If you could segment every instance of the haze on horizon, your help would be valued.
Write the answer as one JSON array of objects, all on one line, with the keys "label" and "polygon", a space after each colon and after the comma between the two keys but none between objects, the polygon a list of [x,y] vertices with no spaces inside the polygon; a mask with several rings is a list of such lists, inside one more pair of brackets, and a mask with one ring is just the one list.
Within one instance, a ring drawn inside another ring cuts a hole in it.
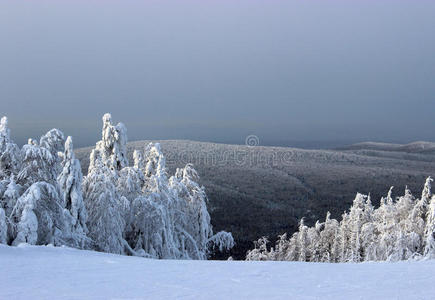
[{"label": "haze on horizon", "polygon": [[252,134],[259,136],[262,144],[284,144],[293,141],[352,142],[369,140],[404,143],[419,140],[435,141],[434,121],[435,117],[435,1],[274,1],[242,0],[204,1],[24,1],[4,0],[0,4],[0,115],[8,115],[14,141],[22,144],[30,137],[36,138],[55,126],[73,137],[76,146],[92,145],[99,139],[102,113],[111,112],[115,121],[126,123],[130,140],[145,139],[184,139],[236,143],[243,143],[246,136]]}]

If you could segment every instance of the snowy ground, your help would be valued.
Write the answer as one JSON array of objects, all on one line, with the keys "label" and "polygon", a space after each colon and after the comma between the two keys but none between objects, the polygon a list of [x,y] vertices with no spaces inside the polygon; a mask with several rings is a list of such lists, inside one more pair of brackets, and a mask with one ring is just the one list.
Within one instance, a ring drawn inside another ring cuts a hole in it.
[{"label": "snowy ground", "polygon": [[152,260],[64,248],[33,246],[12,247],[0,245],[0,299],[435,299],[435,261],[388,263],[335,264],[280,262],[206,261]]}]

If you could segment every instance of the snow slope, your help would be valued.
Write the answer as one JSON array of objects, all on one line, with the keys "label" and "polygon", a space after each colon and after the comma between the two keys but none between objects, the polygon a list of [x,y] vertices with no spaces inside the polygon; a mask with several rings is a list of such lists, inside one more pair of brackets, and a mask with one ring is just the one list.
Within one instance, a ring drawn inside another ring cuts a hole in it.
[{"label": "snow slope", "polygon": [[65,248],[26,245],[17,247],[0,245],[0,299],[433,299],[435,292],[435,260],[428,261],[389,263],[331,264],[286,262],[203,261],[153,260]]}]

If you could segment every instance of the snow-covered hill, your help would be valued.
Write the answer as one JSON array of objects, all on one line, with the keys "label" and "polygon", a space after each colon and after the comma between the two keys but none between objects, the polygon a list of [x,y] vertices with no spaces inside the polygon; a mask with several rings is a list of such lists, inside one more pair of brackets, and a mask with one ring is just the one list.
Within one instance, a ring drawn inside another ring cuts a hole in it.
[{"label": "snow-covered hill", "polygon": [[435,143],[431,142],[422,141],[413,142],[408,144],[394,144],[390,143],[370,142],[365,142],[353,144],[348,146],[340,147],[339,150],[366,150],[389,151],[393,151],[410,153],[435,154]]},{"label": "snow-covered hill", "polygon": [[72,249],[41,246],[27,246],[12,247],[0,245],[0,299],[372,299],[433,299],[435,292],[435,260],[426,261],[389,263],[333,264],[286,262],[203,261],[153,260]]}]

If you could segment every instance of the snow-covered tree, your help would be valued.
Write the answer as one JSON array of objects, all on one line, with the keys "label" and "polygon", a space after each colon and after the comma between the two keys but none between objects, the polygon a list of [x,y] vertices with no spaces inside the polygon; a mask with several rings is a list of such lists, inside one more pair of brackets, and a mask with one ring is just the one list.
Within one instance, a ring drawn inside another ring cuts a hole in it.
[{"label": "snow-covered tree", "polygon": [[143,191],[142,190],[145,181],[144,176],[141,170],[134,167],[125,167],[119,171],[117,181],[117,189],[119,193],[131,202],[138,197],[142,195]]},{"label": "snow-covered tree", "polygon": [[147,197],[139,197],[134,200],[132,204],[132,215],[134,215],[131,226],[131,231],[127,234],[129,243],[136,252],[143,256],[148,256],[154,258],[183,258],[179,248],[174,239],[174,234],[172,221],[165,206],[162,202],[161,195],[154,193]]},{"label": "snow-covered tree", "polygon": [[57,245],[66,245],[75,246],[74,237],[66,224],[64,213],[61,200],[59,196],[57,188],[50,184],[45,182],[39,182],[30,186],[24,194],[19,198],[10,218],[16,222],[16,236],[13,242],[14,245],[25,242],[26,243],[42,245],[50,244]]},{"label": "snow-covered tree", "polygon": [[[220,232],[213,236],[213,231],[210,222],[210,216],[207,210],[207,197],[204,188],[198,184],[199,178],[198,174],[191,164],[187,164],[184,168],[176,170],[175,176],[170,178],[170,187],[175,191],[176,197],[182,199],[178,201],[178,210],[182,215],[176,214],[176,218],[177,222],[176,226],[181,235],[187,237],[183,243],[190,257],[197,259],[205,259],[210,249],[216,248],[222,251],[231,249],[234,245],[234,241],[232,235],[226,232]],[[195,244],[190,246],[192,238]],[[161,165],[161,161],[157,166]]]},{"label": "snow-covered tree", "polygon": [[105,252],[120,254],[124,254],[125,241],[123,237],[125,222],[123,218],[124,209],[119,195],[116,190],[114,175],[102,161],[97,150],[93,150],[91,156],[95,161],[90,173],[86,177],[83,183],[83,195],[88,216],[88,222],[87,224],[89,232],[88,236],[92,239],[97,250]]},{"label": "snow-covered tree", "polygon": [[[115,170],[119,171],[124,167],[128,166],[127,153],[126,149],[127,139],[127,129],[123,123],[118,123],[115,127],[112,123],[112,119],[111,115],[107,113],[103,117],[103,122],[102,137],[101,141],[97,142],[95,150],[98,151],[102,161],[110,170]],[[90,164],[90,168],[94,163],[91,159]]]},{"label": "snow-covered tree", "polygon": [[415,248],[414,252],[420,254],[424,253],[424,247],[426,223],[427,214],[431,195],[431,186],[432,178],[428,177],[425,183],[421,198],[416,200],[411,212],[410,213],[408,222],[410,227],[410,231],[415,233],[419,238],[415,237]]},{"label": "snow-covered tree", "polygon": [[6,221],[6,215],[4,209],[0,207],[0,244],[6,244],[7,242],[8,231],[8,227]]},{"label": "snow-covered tree", "polygon": [[38,241],[38,230],[39,224],[36,216],[31,205],[26,205],[23,209],[21,213],[20,221],[17,225],[17,235],[14,241],[13,240],[13,245],[18,245],[21,243],[26,243],[35,245]]},{"label": "snow-covered tree", "polygon": [[82,193],[82,175],[80,163],[74,156],[72,137],[68,137],[65,143],[65,151],[63,155],[62,170],[58,177],[58,182],[62,193],[63,205],[70,213],[72,218],[72,225],[77,232],[81,232],[84,236],[87,231],[86,220],[87,222],[87,212],[84,203]]},{"label": "snow-covered tree", "polygon": [[142,153],[140,151],[136,150],[135,149],[133,153],[134,167],[137,169],[143,171],[145,167],[145,164]]},{"label": "snow-covered tree", "polygon": [[51,130],[41,137],[40,140],[39,145],[44,148],[48,149],[54,155],[64,151],[64,147],[65,139],[64,135],[60,130],[56,129],[51,129]]},{"label": "snow-covered tree", "polygon": [[17,175],[21,167],[21,153],[19,147],[11,140],[10,135],[10,130],[8,127],[8,119],[4,116],[0,121],[0,180],[3,179],[8,178],[12,175]]},{"label": "snow-covered tree", "polygon": [[325,220],[323,229],[320,233],[319,240],[319,244],[318,251],[320,255],[320,262],[331,262],[335,261],[335,255],[333,252],[333,243],[338,232],[339,223],[335,219],[331,219],[329,211]]},{"label": "snow-covered tree", "polygon": [[221,252],[227,251],[233,248],[235,244],[234,239],[231,232],[221,231],[219,231],[219,232],[213,235],[208,241],[208,247],[214,249],[212,248],[217,248],[218,251]]},{"label": "snow-covered tree", "polygon": [[32,143],[23,146],[22,151],[22,165],[17,177],[17,181],[26,188],[30,187],[33,183],[40,182],[46,182],[55,185],[57,178],[57,173],[59,168],[56,164],[59,162],[57,156],[57,155],[52,154],[51,150]]},{"label": "snow-covered tree", "polygon": [[426,215],[426,221],[424,235],[425,244],[424,255],[429,258],[435,258],[435,236],[434,238],[435,230],[435,196],[432,196],[431,183],[433,180],[430,176],[426,181],[423,192],[422,197],[426,199],[431,199],[429,203],[428,208]]},{"label": "snow-covered tree", "polygon": [[11,175],[10,179],[7,182],[6,188],[4,192],[2,197],[0,197],[1,201],[0,202],[5,210],[6,215],[9,216],[12,212],[12,211],[15,206],[18,199],[22,192],[22,187],[16,183],[14,175]]},{"label": "snow-covered tree", "polygon": [[268,252],[267,245],[268,241],[266,237],[262,237],[257,241],[254,242],[255,249],[248,251],[246,258],[246,260],[256,260],[254,261],[270,260],[271,256],[269,250]]}]

